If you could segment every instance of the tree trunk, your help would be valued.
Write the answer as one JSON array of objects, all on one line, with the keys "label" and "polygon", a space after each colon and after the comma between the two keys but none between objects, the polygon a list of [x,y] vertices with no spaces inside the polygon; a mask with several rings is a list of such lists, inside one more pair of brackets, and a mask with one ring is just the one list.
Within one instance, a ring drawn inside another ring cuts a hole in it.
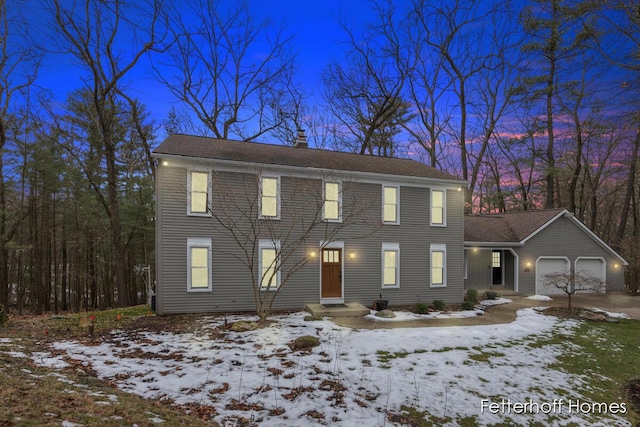
[{"label": "tree trunk", "polygon": [[631,205],[631,200],[636,180],[638,157],[640,153],[640,129],[638,129],[633,143],[632,154],[630,164],[624,201],[623,201],[621,214],[615,240],[613,246],[618,250],[620,249],[625,233]]}]

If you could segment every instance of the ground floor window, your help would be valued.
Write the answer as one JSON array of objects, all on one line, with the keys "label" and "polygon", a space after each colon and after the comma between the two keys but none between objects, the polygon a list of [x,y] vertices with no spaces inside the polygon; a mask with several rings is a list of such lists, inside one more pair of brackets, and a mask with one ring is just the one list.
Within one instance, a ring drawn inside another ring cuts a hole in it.
[{"label": "ground floor window", "polygon": [[188,267],[187,276],[188,292],[207,291],[211,291],[212,286],[211,273],[211,239],[205,238],[188,238],[187,243],[187,263]]},{"label": "ground floor window", "polygon": [[432,244],[430,248],[431,270],[431,280],[430,285],[433,287],[446,287],[446,245],[442,244]]},{"label": "ground floor window", "polygon": [[261,240],[259,243],[259,278],[260,288],[264,290],[270,288],[276,289],[280,286],[279,241],[265,240]]},{"label": "ground floor window", "polygon": [[399,288],[399,243],[382,243],[382,277],[383,275],[382,284],[383,288]]}]

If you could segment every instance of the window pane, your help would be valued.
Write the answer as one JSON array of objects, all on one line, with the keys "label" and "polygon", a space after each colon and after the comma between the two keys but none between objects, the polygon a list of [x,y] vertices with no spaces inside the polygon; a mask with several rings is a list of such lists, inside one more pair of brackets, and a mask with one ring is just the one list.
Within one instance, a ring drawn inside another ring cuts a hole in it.
[{"label": "window pane", "polygon": [[276,253],[276,249],[262,249],[262,262],[263,268],[265,268],[271,266],[275,264]]},{"label": "window pane", "polygon": [[207,193],[203,193],[197,192],[199,193],[191,193],[191,212],[207,212],[207,202],[208,200]]},{"label": "window pane", "polygon": [[387,204],[393,204],[393,205],[397,204],[397,188],[393,187],[385,187],[384,190],[384,203]]},{"label": "window pane", "polygon": [[444,253],[442,252],[432,252],[432,267],[443,268],[444,266],[444,262],[443,264],[444,258]]},{"label": "window pane", "polygon": [[191,191],[202,192],[206,193],[208,190],[208,173],[204,172],[191,172]]},{"label": "window pane", "polygon": [[499,252],[496,252],[492,253],[492,261],[493,259],[492,266],[498,268],[501,266],[500,260],[501,261],[500,253]]},{"label": "window pane", "polygon": [[443,282],[443,269],[439,268],[432,268],[432,283],[435,284],[442,284]]},{"label": "window pane", "polygon": [[277,199],[273,197],[262,197],[262,216],[269,217],[277,217]]},{"label": "window pane", "polygon": [[208,268],[191,268],[191,288],[208,288]]},{"label": "window pane", "polygon": [[275,178],[262,178],[262,195],[265,196],[269,196],[276,197],[277,195],[277,179]]},{"label": "window pane", "polygon": [[397,255],[396,251],[385,251],[384,254],[384,264],[385,268],[390,268],[388,267],[395,268],[396,266],[396,255]]},{"label": "window pane", "polygon": [[387,222],[396,222],[397,219],[396,214],[396,205],[389,205],[385,204],[384,209],[384,221]]},{"label": "window pane", "polygon": [[328,182],[326,183],[325,184],[325,200],[330,200],[335,201],[339,200],[339,184],[337,183],[332,183]]},{"label": "window pane", "polygon": [[385,268],[384,271],[384,285],[389,286],[395,286],[396,284],[396,269],[394,268]]},{"label": "window pane", "polygon": [[443,191],[433,191],[432,194],[432,206],[435,207],[442,208],[444,205],[443,201],[444,195]]},{"label": "window pane", "polygon": [[443,210],[440,208],[436,207],[432,208],[432,223],[437,224],[442,224],[443,222]]},{"label": "window pane", "polygon": [[191,267],[202,267],[206,268],[208,265],[208,249],[200,247],[191,247]]},{"label": "window pane", "polygon": [[324,211],[325,219],[339,219],[339,211],[338,206],[339,206],[337,201],[325,201]]},{"label": "window pane", "polygon": [[275,263],[276,257],[276,250],[267,248],[262,250],[261,254],[262,258],[262,269],[261,286],[264,287],[273,286],[277,286],[276,267]]}]

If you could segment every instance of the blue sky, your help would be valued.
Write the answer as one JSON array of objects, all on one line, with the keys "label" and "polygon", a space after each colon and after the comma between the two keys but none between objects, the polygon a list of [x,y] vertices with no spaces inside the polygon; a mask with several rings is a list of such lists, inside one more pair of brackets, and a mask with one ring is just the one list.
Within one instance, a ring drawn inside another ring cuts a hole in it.
[{"label": "blue sky", "polygon": [[[322,73],[325,66],[332,57],[342,57],[344,46],[340,46],[345,36],[336,19],[341,16],[358,28],[371,17],[369,2],[365,0],[352,0],[348,1],[330,0],[319,2],[304,2],[292,0],[278,0],[266,1],[249,0],[249,9],[252,16],[256,21],[268,19],[275,23],[283,22],[290,33],[295,35],[294,48],[298,56],[298,71],[297,78],[303,85],[308,94],[313,96],[315,101],[319,101],[319,94]],[[39,73],[38,85],[51,91],[57,103],[63,103],[71,91],[81,87],[83,72],[75,66],[72,58],[68,55],[50,54],[44,57]],[[151,74],[148,61],[144,60],[128,75],[129,93],[143,102],[158,124],[165,119],[174,101],[166,88],[156,82]],[[46,15],[36,12],[27,18],[37,20],[38,39],[47,41],[49,37],[49,29]],[[25,10],[37,11],[34,5],[40,3],[32,0],[17,3]],[[232,0],[224,0],[228,4],[232,4]]]}]

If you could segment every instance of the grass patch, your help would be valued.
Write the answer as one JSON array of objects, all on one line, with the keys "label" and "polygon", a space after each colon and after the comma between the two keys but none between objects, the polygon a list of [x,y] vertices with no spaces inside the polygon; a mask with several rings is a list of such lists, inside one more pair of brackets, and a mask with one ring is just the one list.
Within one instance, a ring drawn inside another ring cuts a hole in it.
[{"label": "grass patch", "polygon": [[387,351],[380,350],[376,352],[378,359],[379,362],[383,363],[387,363],[391,360],[399,358],[405,358],[411,353],[407,352],[396,352],[392,353]]},{"label": "grass patch", "polygon": [[65,339],[87,335],[87,329],[80,329],[80,318],[93,316],[94,334],[108,333],[115,329],[119,329],[127,326],[141,318],[151,315],[148,304],[129,307],[99,311],[94,311],[61,315],[52,315],[30,316],[10,317],[8,322],[0,327],[3,336],[15,338],[44,338]]},{"label": "grass patch", "polygon": [[[593,402],[615,403],[626,402],[627,408],[631,411],[631,403],[628,399],[624,390],[626,383],[631,380],[640,377],[640,366],[638,362],[638,336],[640,336],[640,322],[633,320],[621,320],[620,323],[594,322],[584,322],[577,327],[571,341],[570,351],[564,351],[562,355],[558,357],[558,361],[553,367],[578,375],[582,375],[588,386],[584,388],[583,393]],[[640,414],[632,412],[626,416],[634,425],[640,421]],[[580,351],[575,351],[574,346],[579,346]]]},{"label": "grass patch", "polygon": [[505,354],[500,352],[490,352],[492,351],[487,352],[481,351],[482,352],[471,354],[470,353],[469,358],[475,361],[480,362],[491,362],[491,358],[501,357],[505,356]]},{"label": "grass patch", "polygon": [[468,347],[458,346],[456,347],[443,347],[439,349],[436,349],[432,350],[432,352],[437,353],[453,351],[455,350],[468,351],[469,349]]},{"label": "grass patch", "polygon": [[0,425],[40,426],[59,425],[64,421],[85,425],[115,426],[128,425],[154,425],[153,420],[164,420],[164,425],[188,425],[201,426],[212,425],[168,407],[161,402],[146,400],[138,396],[117,390],[101,380],[78,372],[72,369],[54,370],[36,366],[27,358],[16,358],[0,353],[0,399],[3,403],[0,413]]}]

